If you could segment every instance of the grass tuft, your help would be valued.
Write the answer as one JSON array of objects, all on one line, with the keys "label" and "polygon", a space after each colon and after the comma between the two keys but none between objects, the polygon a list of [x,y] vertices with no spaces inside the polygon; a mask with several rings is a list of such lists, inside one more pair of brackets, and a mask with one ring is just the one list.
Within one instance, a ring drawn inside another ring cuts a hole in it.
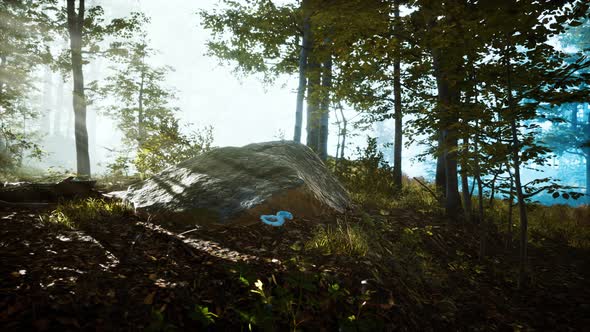
[{"label": "grass tuft", "polygon": [[329,225],[324,227],[319,227],[313,238],[308,241],[305,245],[305,250],[318,250],[325,254],[341,255],[346,256],[365,256],[369,251],[369,237],[366,231],[360,225],[354,225],[338,223],[336,226]]},{"label": "grass tuft", "polygon": [[94,222],[99,222],[100,220],[116,218],[128,216],[132,213],[132,209],[127,205],[117,201],[108,201],[101,199],[88,198],[84,200],[71,201],[62,203],[49,215],[49,221],[55,224],[63,225],[69,228],[79,228]]}]

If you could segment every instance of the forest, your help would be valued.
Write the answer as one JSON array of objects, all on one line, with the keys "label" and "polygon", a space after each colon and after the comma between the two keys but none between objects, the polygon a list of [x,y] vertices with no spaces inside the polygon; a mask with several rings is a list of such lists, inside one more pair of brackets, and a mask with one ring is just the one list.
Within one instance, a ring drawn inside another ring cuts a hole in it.
[{"label": "forest", "polygon": [[590,327],[590,0],[235,0],[0,0],[0,328],[9,331],[581,331]]}]

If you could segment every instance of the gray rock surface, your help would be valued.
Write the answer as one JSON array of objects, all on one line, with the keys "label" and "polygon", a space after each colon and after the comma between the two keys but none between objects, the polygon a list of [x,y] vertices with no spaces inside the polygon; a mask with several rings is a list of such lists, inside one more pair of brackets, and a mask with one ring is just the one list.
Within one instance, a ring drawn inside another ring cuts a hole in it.
[{"label": "gray rock surface", "polygon": [[288,141],[281,141],[247,145],[243,147],[229,147],[219,148],[192,159],[187,160],[156,175],[140,183],[130,186],[127,191],[113,194],[132,204],[139,213],[148,214],[163,222],[184,225],[220,224],[224,225],[260,223],[260,215],[277,213],[280,209],[291,212],[295,218],[312,218],[337,212],[344,212],[350,205],[349,197],[345,189],[329,171],[313,151],[304,145]]}]

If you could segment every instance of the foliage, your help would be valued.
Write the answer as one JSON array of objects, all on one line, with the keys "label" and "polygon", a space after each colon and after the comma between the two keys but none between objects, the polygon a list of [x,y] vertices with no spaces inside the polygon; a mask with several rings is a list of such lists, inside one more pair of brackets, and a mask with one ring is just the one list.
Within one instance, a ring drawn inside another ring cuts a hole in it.
[{"label": "foliage", "polygon": [[49,222],[71,228],[80,228],[97,223],[103,220],[116,218],[127,217],[133,213],[130,207],[120,202],[114,201],[108,201],[101,199],[87,198],[89,199],[74,201],[69,201],[59,204],[57,208],[51,212],[48,218]]},{"label": "foliage", "polygon": [[[547,206],[536,204],[529,204],[527,207],[532,242],[539,242],[543,246],[545,241],[564,243],[574,248],[586,249],[590,248],[590,217],[590,209],[588,205],[583,205],[578,207],[574,207],[566,205],[555,205]],[[520,219],[514,208],[511,217],[510,216],[508,201],[504,200],[495,203],[493,208],[495,212],[489,216],[494,224],[503,232],[510,242],[516,239],[516,235],[513,229],[517,229]],[[512,220],[511,228],[508,224],[508,220]]]},{"label": "foliage", "polygon": [[48,33],[48,25],[49,17],[45,11],[54,1],[43,0],[30,4],[25,1],[9,1],[0,3],[0,152],[2,158],[0,162],[0,169],[14,168],[22,163],[22,159],[28,155],[34,158],[42,157],[42,151],[37,143],[39,138],[30,128],[26,128],[28,121],[38,116],[38,110],[31,97],[35,92],[36,71],[41,65],[49,63],[51,59],[49,52],[48,44],[51,40]]},{"label": "foliage", "polygon": [[181,133],[178,127],[178,120],[173,120],[173,122],[160,125],[159,130],[160,136],[154,135],[147,139],[144,144],[137,153],[133,163],[140,174],[144,175],[149,175],[154,174],[168,167],[176,164],[184,160],[192,158],[210,150],[213,140],[213,131],[212,127],[207,127],[201,130],[194,130],[191,134],[187,135]]},{"label": "foliage", "polygon": [[351,188],[354,195],[363,202],[369,202],[377,199],[381,196],[387,199],[393,198],[394,190],[392,169],[385,160],[382,152],[378,150],[376,138],[367,137],[367,146],[363,149],[357,148],[356,154],[358,159],[354,160],[340,159],[331,160],[328,165],[339,178],[347,187]]},{"label": "foliage", "polygon": [[307,250],[323,252],[323,254],[330,255],[365,256],[370,251],[369,241],[369,237],[366,231],[360,226],[355,224],[351,225],[347,223],[339,223],[334,226],[329,225],[324,227],[318,227],[314,233],[314,237],[304,244]]},{"label": "foliage", "polygon": [[299,47],[296,36],[299,32],[299,13],[295,13],[296,9],[291,4],[277,5],[272,1],[267,0],[245,3],[223,0],[220,6],[211,12],[201,11],[202,25],[212,33],[212,39],[208,43],[209,55],[216,56],[221,62],[236,64],[236,72],[241,72],[246,74],[263,73],[266,81],[272,82],[278,74],[287,73],[294,73],[297,69]]},{"label": "foliage", "polygon": [[166,76],[172,69],[171,67],[153,67],[148,64],[149,59],[155,52],[144,38],[140,41],[117,44],[117,51],[112,53],[111,58],[117,64],[111,68],[112,74],[106,78],[105,84],[96,89],[98,96],[113,103],[102,106],[105,113],[117,121],[119,129],[123,132],[125,148],[109,167],[114,173],[129,174],[132,165],[144,178],[165,168],[209,150],[213,140],[212,126],[185,134],[179,124],[178,109],[169,104],[176,99],[174,91],[163,86]]}]

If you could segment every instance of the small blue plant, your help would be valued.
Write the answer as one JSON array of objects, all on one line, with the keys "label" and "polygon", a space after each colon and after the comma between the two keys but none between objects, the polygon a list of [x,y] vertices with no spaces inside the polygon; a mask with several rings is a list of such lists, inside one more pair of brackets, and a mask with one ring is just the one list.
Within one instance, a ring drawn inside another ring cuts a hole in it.
[{"label": "small blue plant", "polygon": [[275,215],[261,215],[260,219],[265,224],[273,226],[278,227],[282,226],[285,222],[285,219],[293,220],[293,216],[290,212],[284,211],[280,211]]}]

